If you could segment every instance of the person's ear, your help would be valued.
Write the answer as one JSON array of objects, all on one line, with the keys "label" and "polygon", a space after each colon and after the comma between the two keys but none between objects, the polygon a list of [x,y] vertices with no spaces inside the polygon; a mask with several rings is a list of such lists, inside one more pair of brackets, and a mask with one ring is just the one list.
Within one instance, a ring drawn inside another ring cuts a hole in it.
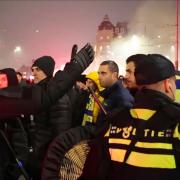
[{"label": "person's ear", "polygon": [[172,86],[170,80],[171,79],[166,79],[165,81],[164,79],[164,84],[165,92],[168,93],[172,91],[172,87],[170,86]]},{"label": "person's ear", "polygon": [[118,79],[118,73],[117,72],[113,72],[113,77],[114,79]]}]

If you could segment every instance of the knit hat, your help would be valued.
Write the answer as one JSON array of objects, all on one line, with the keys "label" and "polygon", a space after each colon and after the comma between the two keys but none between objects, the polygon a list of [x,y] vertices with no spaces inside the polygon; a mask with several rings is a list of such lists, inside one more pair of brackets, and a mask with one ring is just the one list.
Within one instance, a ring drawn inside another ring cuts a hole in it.
[{"label": "knit hat", "polygon": [[54,59],[50,56],[43,56],[35,60],[32,66],[32,67],[36,66],[42,70],[47,76],[48,77],[52,77],[53,75],[55,64],[55,63]]},{"label": "knit hat", "polygon": [[180,74],[180,72],[175,70],[173,63],[170,60],[163,56],[159,54],[150,54],[146,55],[142,54],[137,56],[137,58],[141,60],[137,65],[135,69],[135,73],[136,83],[139,85],[146,85],[155,83],[166,79],[172,76],[174,76]]}]

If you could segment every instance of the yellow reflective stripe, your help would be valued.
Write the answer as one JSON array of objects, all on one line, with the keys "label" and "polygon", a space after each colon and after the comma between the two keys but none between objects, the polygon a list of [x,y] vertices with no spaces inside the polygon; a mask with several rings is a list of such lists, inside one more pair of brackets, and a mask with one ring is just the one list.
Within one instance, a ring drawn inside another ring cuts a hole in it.
[{"label": "yellow reflective stripe", "polygon": [[120,139],[110,138],[109,141],[110,145],[111,143],[118,144],[122,144],[129,145],[131,141],[132,140],[124,139]]},{"label": "yellow reflective stripe", "polygon": [[147,148],[162,149],[173,149],[172,144],[168,143],[156,143],[152,142],[154,143],[144,142],[137,142],[135,145],[135,147]]},{"label": "yellow reflective stripe", "polygon": [[173,137],[176,138],[178,138],[180,141],[180,134],[178,130],[179,124],[180,123],[178,123],[174,131]]},{"label": "yellow reflective stripe", "polygon": [[180,79],[180,76],[178,75],[176,75],[176,79]]},{"label": "yellow reflective stripe", "polygon": [[[134,166],[141,167],[158,168],[165,168],[172,169],[176,168],[176,166],[175,159],[173,155],[155,154],[150,154],[140,153],[132,151],[126,163]],[[109,151],[109,152],[111,156],[111,160],[119,162],[123,162],[126,151],[127,150],[118,149],[114,149],[110,148]]]},{"label": "yellow reflective stripe", "polygon": [[110,129],[111,129],[110,127],[106,133],[105,133],[104,137],[109,137],[110,133]]},{"label": "yellow reflective stripe", "polygon": [[[150,142],[137,142],[135,145],[135,147],[145,148],[160,149],[173,149],[172,144],[168,143]],[[109,143],[112,144],[112,143],[117,144],[122,144],[129,145],[131,142],[131,140],[125,139],[119,139],[113,138],[109,138]]]},{"label": "yellow reflective stripe", "polygon": [[176,89],[175,94],[175,102],[176,102],[180,103],[180,89]]},{"label": "yellow reflective stripe", "polygon": [[147,120],[153,115],[157,112],[156,111],[148,109],[130,109],[130,113],[133,118],[139,118],[143,120]]},{"label": "yellow reflective stripe", "polygon": [[112,126],[112,124],[109,124],[109,128],[105,134],[104,137],[109,137],[111,128]]},{"label": "yellow reflective stripe", "polygon": [[121,162],[123,162],[126,151],[126,150],[121,149],[117,149],[109,148],[109,152],[111,157],[111,160]]},{"label": "yellow reflective stripe", "polygon": [[128,164],[140,167],[144,167],[159,168],[167,168],[171,169],[176,168],[176,165],[175,160],[173,155],[156,154],[143,154],[145,153],[132,152],[129,157],[128,161],[127,162]]}]

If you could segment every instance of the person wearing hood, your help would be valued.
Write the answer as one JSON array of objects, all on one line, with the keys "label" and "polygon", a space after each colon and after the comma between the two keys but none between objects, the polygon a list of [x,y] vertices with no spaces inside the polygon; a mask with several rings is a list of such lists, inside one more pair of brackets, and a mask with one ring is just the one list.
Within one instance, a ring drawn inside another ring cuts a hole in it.
[{"label": "person wearing hood", "polygon": [[[27,161],[28,153],[28,139],[27,134],[25,130],[24,125],[25,124],[22,124],[27,122],[22,122],[22,120],[21,116],[17,116],[15,117],[8,117],[0,120],[1,135],[0,133],[1,138],[4,136],[7,140],[9,142],[10,146],[4,141],[5,139],[2,140],[1,145],[4,146],[3,148],[7,149],[8,154],[3,157],[3,158],[7,159],[1,163],[5,164],[3,174],[4,178],[8,179],[17,179],[22,173],[15,160],[15,158],[10,150],[11,146],[17,158],[22,164],[24,167]],[[11,68],[7,68],[0,70],[0,88],[11,88],[18,87],[18,81],[15,70]]]},{"label": "person wearing hood", "polygon": [[82,126],[89,125],[95,125],[97,120],[98,115],[100,111],[100,108],[98,104],[95,100],[93,96],[93,94],[98,98],[101,103],[103,100],[103,99],[100,95],[100,90],[101,92],[103,88],[100,86],[98,74],[97,72],[92,72],[86,75],[86,87],[89,89],[90,93],[90,94],[87,100],[86,107],[84,112],[83,123],[82,121]]}]

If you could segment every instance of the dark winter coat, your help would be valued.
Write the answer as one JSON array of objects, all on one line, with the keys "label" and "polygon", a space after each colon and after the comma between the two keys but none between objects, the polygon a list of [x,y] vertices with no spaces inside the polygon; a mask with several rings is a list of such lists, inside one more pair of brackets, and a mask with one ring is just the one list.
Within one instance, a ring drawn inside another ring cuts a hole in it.
[{"label": "dark winter coat", "polygon": [[[24,166],[27,160],[28,154],[28,143],[27,134],[23,126],[23,124],[20,117],[4,117],[4,119],[1,119],[0,124],[1,135],[0,133],[2,144],[3,148],[7,150],[6,156],[2,157],[7,160],[3,162],[5,163],[4,164],[0,163],[2,168],[4,165],[3,176],[7,179],[17,179],[20,174],[23,174],[17,166],[15,159],[16,158],[20,160]],[[13,88],[13,87],[17,87],[19,86],[17,78],[16,73],[13,68],[5,68],[7,69],[0,70],[0,73],[2,73],[6,74],[8,82],[8,87]],[[15,158],[13,155],[12,150],[15,154]],[[2,100],[3,98],[2,96],[0,99]]]},{"label": "dark winter coat", "polygon": [[[30,172],[34,178],[40,178],[40,173],[41,165],[45,156],[48,146],[53,139],[58,135],[72,127],[72,120],[71,103],[67,94],[64,95],[64,96],[59,99],[56,103],[49,108],[46,108],[44,112],[43,110],[41,113],[35,115],[34,119],[35,123],[35,130],[34,139],[32,143],[33,145],[33,151],[34,151],[30,157],[30,166],[29,168],[33,171],[31,172]],[[40,83],[34,86],[40,86],[45,89],[47,88],[51,80],[47,79],[43,79]],[[36,166],[34,163],[36,160]]]},{"label": "dark winter coat", "polygon": [[103,103],[105,108],[107,112],[109,112],[115,109],[117,109],[123,107],[132,107],[133,103],[134,103],[134,99],[127,89],[122,85],[121,81],[118,81],[111,86],[112,87],[107,88],[101,92],[101,96],[104,98],[104,102]]},{"label": "dark winter coat", "polygon": [[78,63],[76,63],[70,62],[72,63],[68,63],[65,67],[66,67],[64,71],[58,71],[55,75],[53,79],[47,88],[48,89],[43,89],[43,88],[39,86],[31,87],[11,87],[5,88],[0,90],[0,98],[1,96],[0,103],[0,119],[4,118],[5,117],[9,117],[24,114],[33,114],[41,111],[41,110],[50,106],[54,103],[67,92],[67,90],[71,88],[74,84],[76,80],[79,76],[82,71],[83,71],[82,67],[80,67]]},{"label": "dark winter coat", "polygon": [[82,121],[83,119],[84,113],[89,96],[89,92],[85,90],[81,90],[75,87],[73,87],[68,93],[68,95],[70,99],[72,107],[72,117],[73,117],[72,119],[73,127],[81,126],[82,125]]},{"label": "dark winter coat", "polygon": [[[61,133],[72,127],[72,121],[71,104],[68,96],[66,94],[58,100],[54,105],[42,112],[37,115],[35,115],[35,118],[34,118],[36,126],[35,130],[34,149],[35,151],[42,148],[43,147],[48,145],[51,140],[52,142],[53,138],[54,138]],[[38,85],[44,88],[46,88],[48,85],[48,79],[41,81]]]},{"label": "dark winter coat", "polygon": [[[119,111],[119,109],[128,108],[132,107],[133,103],[134,103],[134,99],[133,97],[128,90],[124,87],[123,86],[121,81],[118,81],[111,86],[112,87],[107,88],[100,93],[102,94],[100,94],[104,99],[103,105],[107,113],[111,113],[111,114],[116,111]],[[99,127],[103,127],[105,116],[105,115],[102,111],[98,118],[97,125]]]}]

